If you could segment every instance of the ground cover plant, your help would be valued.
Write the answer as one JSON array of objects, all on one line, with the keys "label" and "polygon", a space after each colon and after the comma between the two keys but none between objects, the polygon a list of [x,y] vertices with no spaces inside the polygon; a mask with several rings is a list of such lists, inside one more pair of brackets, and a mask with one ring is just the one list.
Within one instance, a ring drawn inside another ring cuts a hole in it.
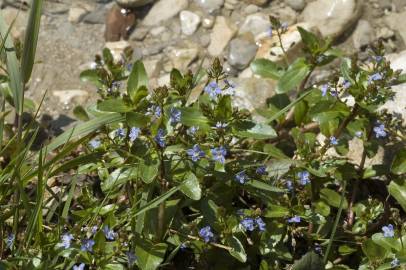
[{"label": "ground cover plant", "polygon": [[[34,121],[23,122],[23,112],[31,103],[24,98],[24,90],[33,67],[42,1],[34,1],[26,36],[21,52],[8,35],[9,27],[0,19],[2,68],[2,86],[0,204],[0,268],[12,269],[282,269],[402,269],[406,263],[405,232],[406,190],[405,175],[406,165],[405,136],[401,118],[378,108],[394,96],[390,86],[406,81],[399,71],[392,70],[379,43],[371,49],[368,61],[362,62],[355,56],[348,58],[332,47],[330,43],[299,27],[303,42],[303,54],[293,62],[278,64],[261,58],[253,62],[251,68],[258,75],[278,81],[277,94],[268,99],[266,108],[252,112],[233,106],[234,83],[228,79],[219,59],[214,59],[210,69],[183,73],[175,69],[171,73],[169,85],[150,89],[143,62],[131,60],[131,51],[126,52],[121,61],[116,62],[108,49],[96,56],[94,68],[82,72],[81,79],[95,84],[101,99],[93,106],[75,108],[74,113],[83,122],[43,145],[36,151],[32,147],[39,129]],[[314,70],[333,63],[337,64],[336,75],[311,85],[309,79]],[[384,159],[377,164],[368,164],[367,159],[375,156],[380,146],[391,147]],[[354,139],[363,145],[359,161],[347,157]],[[287,28],[276,19],[271,17],[273,35],[281,35]],[[4,120],[13,112],[17,115],[14,124]]]}]

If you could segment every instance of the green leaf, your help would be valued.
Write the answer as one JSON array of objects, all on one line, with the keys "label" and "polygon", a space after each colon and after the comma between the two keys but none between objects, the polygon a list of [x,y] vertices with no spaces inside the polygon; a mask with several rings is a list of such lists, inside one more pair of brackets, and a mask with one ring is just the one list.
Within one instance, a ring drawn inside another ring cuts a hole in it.
[{"label": "green leaf", "polygon": [[25,33],[24,47],[23,50],[21,62],[21,74],[23,83],[27,83],[30,79],[34,63],[35,58],[35,54],[37,46],[38,36],[40,26],[42,9],[43,0],[35,0],[31,2],[31,8],[29,17]]},{"label": "green leaf", "polygon": [[103,86],[103,85],[100,80],[98,75],[97,70],[92,69],[90,70],[85,70],[80,73],[80,78],[82,82],[89,82],[96,86],[98,88],[102,88]]},{"label": "green leaf", "polygon": [[309,67],[306,63],[304,58],[300,58],[295,61],[283,75],[278,82],[278,84],[276,90],[277,93],[283,93],[288,92],[292,90],[300,84],[306,77],[309,73]]},{"label": "green leaf", "polygon": [[183,108],[178,108],[181,112],[181,123],[187,126],[197,126],[202,129],[206,130],[210,129],[209,121],[202,113],[198,108],[190,107],[185,107]]},{"label": "green leaf", "polygon": [[122,113],[125,112],[129,112],[133,109],[125,103],[122,99],[106,99],[97,104],[97,108],[101,111],[112,112],[118,112]]},{"label": "green leaf", "polygon": [[[324,188],[320,190],[320,196],[325,202],[331,206],[338,208],[340,207],[341,197],[341,195],[335,191],[327,188]],[[348,203],[346,199],[344,199],[343,206],[344,209],[348,208]]]},{"label": "green leaf", "polygon": [[263,149],[263,151],[269,155],[274,158],[281,159],[289,159],[289,157],[284,154],[283,151],[278,148],[272,144],[266,144]]},{"label": "green leaf", "polygon": [[258,189],[259,189],[271,192],[280,193],[285,193],[286,191],[287,190],[276,187],[270,185],[264,182],[263,182],[256,180],[250,180],[244,185],[251,187]]},{"label": "green leaf", "polygon": [[148,86],[148,77],[144,66],[142,62],[142,61],[139,60],[134,63],[130,74],[129,77],[127,85],[127,92],[133,102],[137,94],[137,92],[140,87],[143,86],[147,88]]},{"label": "green leaf", "polygon": [[406,211],[406,181],[404,180],[396,182],[392,180],[388,186],[388,191],[390,195],[394,197],[399,204],[400,204],[404,211]]},{"label": "green leaf", "polygon": [[271,218],[281,218],[285,217],[289,215],[290,211],[288,208],[279,205],[269,204],[264,215],[264,217]]},{"label": "green leaf", "polygon": [[142,180],[144,182],[148,184],[151,183],[157,177],[159,170],[160,163],[159,163],[158,159],[153,159],[149,157],[145,159],[140,161],[138,173]]},{"label": "green leaf", "polygon": [[202,191],[199,182],[197,178],[192,172],[188,172],[185,177],[185,179],[181,185],[181,189],[180,187],[181,192],[193,200],[200,200]]},{"label": "green leaf", "polygon": [[150,118],[147,116],[143,114],[135,112],[129,112],[127,113],[126,114],[126,118],[127,124],[131,127],[137,127],[141,128],[146,126],[150,121]]},{"label": "green leaf", "polygon": [[401,149],[400,152],[398,152],[393,162],[392,161],[391,172],[398,175],[405,174],[406,172],[406,149]]},{"label": "green leaf", "polygon": [[270,78],[276,80],[277,80],[281,77],[283,73],[283,69],[280,67],[275,63],[267,59],[255,59],[250,65],[250,67],[254,74],[258,75],[265,78]]},{"label": "green leaf", "polygon": [[392,250],[401,251],[402,247],[400,240],[398,239],[393,238],[389,237],[384,237],[383,233],[374,233],[376,234],[372,235],[372,239],[374,243],[384,248],[389,252],[390,252],[394,251]]},{"label": "green leaf", "polygon": [[317,51],[319,48],[319,43],[318,39],[316,35],[308,31],[301,27],[297,27],[298,30],[301,36],[303,42],[306,47],[313,53],[317,52]]},{"label": "green leaf", "polygon": [[319,270],[324,269],[323,260],[322,262],[322,257],[315,253],[315,252],[312,251],[307,253],[299,260],[294,263],[292,270]]},{"label": "green leaf", "polygon": [[163,261],[166,252],[167,246],[165,243],[161,243],[153,245],[145,240],[141,240],[137,245],[135,251],[137,258],[137,265],[143,270],[156,270]]},{"label": "green leaf", "polygon": [[126,169],[120,168],[115,170],[103,181],[102,182],[101,187],[103,191],[104,192],[108,192],[112,190],[115,190],[119,188],[128,181],[132,179],[135,179],[137,175],[137,170],[136,168],[132,168]]},{"label": "green leaf", "polygon": [[243,246],[237,237],[233,236],[228,236],[226,239],[226,244],[234,249],[230,250],[229,251],[230,255],[231,255],[239,261],[243,263],[246,262],[247,258],[247,255]]},{"label": "green leaf", "polygon": [[267,139],[275,138],[277,135],[276,131],[269,125],[261,123],[252,123],[252,122],[248,124],[255,125],[250,128],[246,130],[242,131],[238,131],[236,134],[241,137],[247,138],[251,138],[260,140]]},{"label": "green leaf", "polygon": [[375,242],[371,239],[366,239],[366,240],[362,242],[362,249],[365,255],[372,261],[377,259],[381,259],[385,257],[387,252],[386,253],[386,249],[374,243]]},{"label": "green leaf", "polygon": [[74,108],[73,112],[76,118],[78,118],[80,120],[84,121],[88,121],[90,119],[86,111],[83,107],[79,105]]}]

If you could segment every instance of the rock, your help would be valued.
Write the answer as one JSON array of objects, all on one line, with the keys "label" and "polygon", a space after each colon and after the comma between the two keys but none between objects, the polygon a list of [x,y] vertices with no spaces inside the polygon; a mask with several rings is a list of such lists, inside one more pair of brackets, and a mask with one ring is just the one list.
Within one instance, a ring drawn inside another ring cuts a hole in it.
[{"label": "rock", "polygon": [[358,50],[368,45],[375,39],[374,30],[368,21],[364,20],[359,20],[357,26],[352,36],[354,47]]},{"label": "rock", "polygon": [[268,4],[269,0],[249,0],[248,2],[249,4],[253,4],[259,6],[266,6],[264,5]]},{"label": "rock", "polygon": [[160,58],[159,58],[156,59],[152,59],[144,60],[143,63],[147,73],[149,79],[150,78],[156,77],[160,74],[159,73]]},{"label": "rock", "polygon": [[183,34],[188,35],[192,35],[197,29],[201,21],[200,16],[193,12],[186,10],[182,10],[184,11],[181,11],[179,16],[181,24],[181,29]]},{"label": "rock", "polygon": [[162,86],[169,85],[170,81],[170,74],[169,73],[162,76],[159,78],[158,79],[158,86]]},{"label": "rock", "polygon": [[127,8],[131,8],[138,7],[154,2],[154,0],[116,0],[117,4],[118,4],[122,7]]},{"label": "rock", "polygon": [[203,23],[202,24],[204,28],[209,29],[213,27],[215,19],[213,16],[209,16],[203,19]]},{"label": "rock", "polygon": [[210,42],[210,35],[208,34],[202,34],[204,35],[199,35],[199,39],[200,43],[201,46],[205,47],[209,46]]},{"label": "rock", "polygon": [[219,9],[223,6],[224,2],[224,0],[196,0],[198,4],[208,12],[211,13]]},{"label": "rock", "polygon": [[171,60],[173,64],[173,67],[182,71],[186,71],[189,65],[197,58],[198,54],[198,47],[199,46],[195,45],[189,48],[185,48],[181,49],[177,48],[172,48],[169,53],[168,56]]},{"label": "rock", "polygon": [[384,21],[387,25],[390,28],[398,32],[402,39],[405,44],[406,42],[406,30],[404,26],[404,22],[406,14],[406,11],[405,11],[401,13],[391,13],[388,15],[384,17]]},{"label": "rock", "polygon": [[334,38],[339,36],[345,32],[358,18],[361,12],[361,6],[363,1],[359,0],[317,0],[308,4],[302,13],[302,17],[303,21],[312,24],[318,28],[323,37],[330,36]]},{"label": "rock", "polygon": [[68,18],[69,22],[74,23],[79,23],[88,12],[85,8],[79,7],[71,7],[69,11]]},{"label": "rock", "polygon": [[122,40],[123,41],[111,42],[106,42],[105,47],[109,49],[111,52],[115,61],[117,61],[117,62],[122,60],[124,50],[132,46],[126,41]]},{"label": "rock", "polygon": [[52,92],[54,96],[58,97],[60,102],[61,103],[65,105],[69,105],[72,101],[75,98],[81,98],[82,103],[87,98],[88,94],[88,92],[83,90],[56,90]]},{"label": "rock", "polygon": [[244,10],[245,13],[248,14],[252,14],[258,12],[260,8],[258,6],[251,4],[247,6],[246,6]]},{"label": "rock", "polygon": [[262,13],[256,13],[248,16],[246,18],[239,30],[239,34],[242,34],[247,32],[251,32],[257,40],[259,36],[269,32],[271,25],[270,21],[268,16]]},{"label": "rock", "polygon": [[177,15],[181,10],[185,9],[188,5],[188,0],[160,0],[153,6],[143,21],[143,24],[149,26],[153,26],[158,25],[162,22],[167,20]]},{"label": "rock", "polygon": [[90,12],[84,16],[82,21],[89,24],[105,24],[107,12],[107,9],[100,7]]},{"label": "rock", "polygon": [[394,31],[390,29],[387,27],[382,27],[377,30],[377,34],[376,34],[378,39],[386,39],[384,40],[388,39],[393,38],[395,35]]},{"label": "rock", "polygon": [[232,10],[236,9],[236,8],[238,4],[238,0],[225,0],[224,7],[229,10]]},{"label": "rock", "polygon": [[159,36],[160,35],[166,31],[167,31],[167,28],[164,26],[159,26],[154,28],[153,27],[150,31],[150,34],[155,37]]},{"label": "rock", "polygon": [[229,22],[226,18],[222,16],[218,16],[215,23],[213,30],[210,37],[211,39],[208,49],[209,54],[213,56],[218,56],[221,54],[237,31],[236,27]]},{"label": "rock", "polygon": [[149,29],[145,27],[137,27],[132,33],[130,36],[131,41],[132,40],[141,41],[145,38],[149,31]]},{"label": "rock", "polygon": [[295,24],[297,21],[297,14],[291,7],[287,6],[278,8],[272,10],[272,14],[279,19],[282,23],[287,23],[285,24],[291,25]]},{"label": "rock", "polygon": [[241,36],[236,38],[231,41],[229,46],[228,61],[230,65],[240,70],[241,70],[247,67],[253,58],[254,58],[258,48],[252,35],[252,34]]},{"label": "rock", "polygon": [[285,0],[286,4],[290,6],[290,7],[296,11],[300,11],[304,9],[305,5],[306,5],[305,0]]},{"label": "rock", "polygon": [[106,19],[105,40],[109,42],[119,41],[121,39],[128,39],[130,31],[132,30],[135,24],[135,13],[129,10],[121,8],[114,4],[107,14]]},{"label": "rock", "polygon": [[13,26],[11,29],[11,36],[14,38],[19,39],[23,37],[24,36],[26,25],[27,27],[28,16],[27,12],[17,10],[17,9],[7,7],[7,8],[1,10],[0,13],[7,25],[12,25],[10,24],[14,22]]}]

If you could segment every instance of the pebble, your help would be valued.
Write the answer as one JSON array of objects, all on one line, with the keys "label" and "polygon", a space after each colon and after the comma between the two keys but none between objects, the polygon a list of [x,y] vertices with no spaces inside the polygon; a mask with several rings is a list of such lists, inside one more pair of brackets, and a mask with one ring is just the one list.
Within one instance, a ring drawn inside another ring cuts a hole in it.
[{"label": "pebble", "polygon": [[155,37],[156,37],[160,35],[166,31],[167,31],[167,28],[164,26],[157,26],[159,27],[155,27],[150,30],[150,34]]},{"label": "pebble", "polygon": [[377,32],[377,38],[380,39],[390,39],[394,37],[395,36],[395,32],[387,27],[384,26],[384,27],[378,29]]},{"label": "pebble", "polygon": [[257,39],[259,35],[263,35],[263,33],[269,33],[269,32],[271,25],[268,16],[262,13],[256,13],[254,14],[248,15],[245,20],[241,26],[239,30],[239,34],[242,34],[247,32],[251,32],[254,36]]},{"label": "pebble", "polygon": [[209,54],[213,56],[218,56],[221,54],[237,31],[237,30],[236,26],[230,23],[226,18],[222,16],[218,16],[217,18],[210,37],[211,40],[208,49],[207,49]]},{"label": "pebble", "polygon": [[118,4],[123,7],[128,8],[130,8],[139,7],[153,2],[156,0],[116,0],[117,4]]},{"label": "pebble", "polygon": [[253,4],[249,4],[251,5],[246,6],[244,10],[244,13],[248,14],[252,14],[258,12],[260,8],[257,6]]},{"label": "pebble", "polygon": [[212,13],[217,10],[221,8],[224,4],[224,0],[196,0],[199,5],[208,12],[211,13]]},{"label": "pebble", "polygon": [[304,8],[306,4],[305,0],[285,0],[286,4],[290,6],[290,7],[296,11],[302,11]]},{"label": "pebble", "polygon": [[204,18],[202,22],[202,26],[207,29],[208,29],[212,28],[214,24],[215,18],[214,16],[209,16],[205,18]]},{"label": "pebble", "polygon": [[251,4],[253,4],[259,6],[266,6],[264,5],[268,4],[269,0],[251,0],[247,1]]},{"label": "pebble", "polygon": [[180,20],[182,33],[186,35],[190,35],[194,34],[198,27],[201,22],[201,20],[200,16],[193,12],[186,10],[182,10],[184,11],[181,11],[179,16]]},{"label": "pebble", "polygon": [[229,10],[234,10],[238,4],[238,0],[225,0],[225,2],[224,7]]},{"label": "pebble", "polygon": [[172,62],[174,67],[182,71],[186,71],[189,66],[193,61],[197,59],[198,53],[198,47],[199,46],[195,45],[188,48],[174,48],[170,51],[168,55]]},{"label": "pebble", "polygon": [[374,40],[375,36],[374,31],[372,27],[368,21],[364,20],[360,20],[357,25],[352,37],[353,43],[355,48],[359,50],[360,49],[370,44]]},{"label": "pebble", "polygon": [[107,13],[107,9],[102,7],[100,7],[90,12],[84,16],[82,21],[89,24],[105,24],[105,20]]},{"label": "pebble", "polygon": [[336,38],[342,34],[357,20],[360,15],[362,0],[317,0],[309,3],[303,11],[302,14],[303,21],[317,26],[323,37],[332,36],[330,37]]},{"label": "pebble", "polygon": [[160,23],[169,19],[175,16],[182,10],[188,7],[188,0],[161,0],[156,3],[153,6],[149,12],[144,19],[143,22],[144,25],[151,26],[159,25]]},{"label": "pebble", "polygon": [[242,70],[248,66],[251,61],[255,56],[258,48],[252,35],[253,34],[245,34],[247,35],[237,37],[231,41],[229,47],[228,60],[229,64],[239,70]]},{"label": "pebble", "polygon": [[88,12],[85,8],[79,7],[71,7],[69,11],[68,17],[68,21],[72,23],[79,23]]},{"label": "pebble", "polygon": [[145,38],[149,31],[149,29],[145,27],[137,27],[132,33],[130,37],[131,40],[141,41]]},{"label": "pebble", "polygon": [[58,97],[58,98],[60,102],[61,103],[65,105],[69,105],[75,97],[76,98],[81,98],[81,102],[84,102],[88,95],[88,92],[83,90],[73,89],[75,90],[55,90],[51,93],[55,96]]}]

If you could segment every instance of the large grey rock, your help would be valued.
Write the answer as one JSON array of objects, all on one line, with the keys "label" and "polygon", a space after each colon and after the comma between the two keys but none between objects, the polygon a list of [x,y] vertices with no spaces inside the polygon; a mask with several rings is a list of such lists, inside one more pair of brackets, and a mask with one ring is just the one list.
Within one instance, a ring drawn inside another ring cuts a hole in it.
[{"label": "large grey rock", "polygon": [[305,22],[310,23],[318,27],[322,36],[326,37],[327,36],[338,37],[352,25],[357,20],[360,15],[361,11],[362,0],[317,0],[308,4],[302,13],[302,20]]},{"label": "large grey rock", "polygon": [[211,40],[208,49],[209,54],[213,56],[218,56],[221,54],[235,34],[237,30],[235,26],[224,17],[222,16],[217,16],[215,24],[213,30],[210,37]]},{"label": "large grey rock", "polygon": [[224,4],[224,0],[195,0],[198,4],[208,12],[211,13],[216,10],[220,9],[223,5]]},{"label": "large grey rock", "polygon": [[188,0],[161,0],[155,4],[154,5],[144,19],[143,22],[144,25],[151,26],[159,25],[160,23],[169,19],[175,16],[182,10],[188,7]]},{"label": "large grey rock", "polygon": [[255,56],[258,48],[254,40],[252,34],[238,37],[234,39],[230,42],[229,47],[228,60],[229,64],[237,69],[241,70],[248,66],[251,61]]},{"label": "large grey rock", "polygon": [[375,37],[374,30],[368,21],[364,20],[360,20],[357,25],[352,37],[354,46],[357,50],[369,44],[373,41]]},{"label": "large grey rock", "polygon": [[128,8],[139,7],[153,2],[156,0],[116,0],[117,4],[118,4],[123,7]]},{"label": "large grey rock", "polygon": [[181,24],[181,29],[183,34],[188,35],[192,35],[197,29],[201,21],[201,20],[200,16],[193,12],[186,10],[182,10],[184,11],[181,11],[179,16]]}]

